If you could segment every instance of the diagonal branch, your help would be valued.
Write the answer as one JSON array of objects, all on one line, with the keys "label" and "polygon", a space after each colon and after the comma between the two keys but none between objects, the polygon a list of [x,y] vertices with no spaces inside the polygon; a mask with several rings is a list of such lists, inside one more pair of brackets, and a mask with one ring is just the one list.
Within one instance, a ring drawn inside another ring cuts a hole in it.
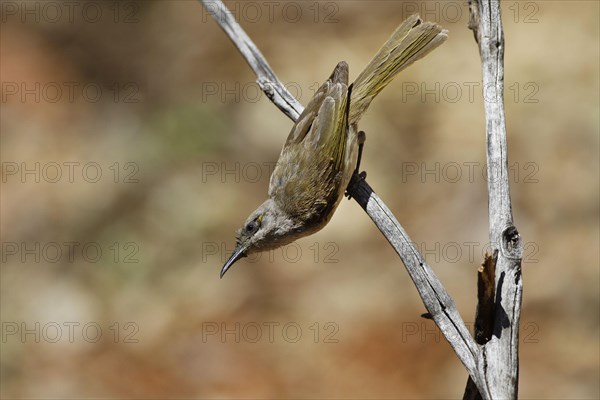
[{"label": "diagonal branch", "polygon": [[[374,192],[365,180],[355,175],[347,190],[348,192],[366,212],[398,254],[403,262],[420,295],[427,310],[456,353],[485,399],[491,398],[484,377],[480,374],[482,362],[481,350],[469,332],[453,301],[442,284],[413,243],[409,236],[384,203]],[[283,86],[277,78],[260,52],[220,0],[199,0],[206,8],[240,51],[257,76],[258,83],[275,105],[293,120],[297,119],[303,108]]]},{"label": "diagonal branch", "polygon": [[359,178],[355,175],[347,190],[357,202],[367,213],[395,250],[403,262],[421,297],[428,312],[448,341],[478,387],[482,387],[483,383],[478,374],[477,361],[480,357],[480,350],[465,325],[453,301],[442,284],[413,243],[409,236],[384,203],[374,192],[365,180]]},{"label": "diagonal branch", "polygon": [[304,108],[297,100],[285,87],[276,76],[260,51],[246,33],[236,21],[229,9],[223,4],[221,0],[200,0],[202,4],[208,12],[231,39],[234,44],[238,49],[257,76],[257,82],[260,88],[277,107],[292,120],[296,121]]}]

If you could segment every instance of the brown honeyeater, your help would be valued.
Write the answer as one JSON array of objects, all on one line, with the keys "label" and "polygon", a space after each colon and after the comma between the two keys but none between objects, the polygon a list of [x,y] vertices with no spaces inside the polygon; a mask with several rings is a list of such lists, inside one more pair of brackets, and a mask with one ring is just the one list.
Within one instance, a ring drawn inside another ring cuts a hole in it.
[{"label": "brown honeyeater", "polygon": [[373,99],[400,71],[427,54],[446,40],[448,32],[435,23],[422,21],[418,15],[414,15],[401,23],[352,85],[348,86],[348,66],[346,62],[339,62],[328,80],[323,83],[295,123],[285,143],[270,179],[268,199],[252,212],[237,234],[237,244],[233,253],[221,270],[221,277],[238,260],[250,254],[280,247],[322,229],[329,222],[343,195],[357,164],[358,146],[357,124]]}]

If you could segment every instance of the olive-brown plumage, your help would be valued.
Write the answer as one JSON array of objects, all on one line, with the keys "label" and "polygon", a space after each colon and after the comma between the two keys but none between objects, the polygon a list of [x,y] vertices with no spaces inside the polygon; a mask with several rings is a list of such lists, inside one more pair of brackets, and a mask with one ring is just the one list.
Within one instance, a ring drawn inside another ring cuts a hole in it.
[{"label": "olive-brown plumage", "polygon": [[414,14],[400,25],[352,85],[348,87],[348,65],[343,61],[338,64],[331,75],[318,90],[295,123],[284,145],[270,180],[268,199],[252,213],[238,232],[236,249],[221,270],[221,277],[239,259],[253,253],[276,248],[318,231],[328,223],[342,198],[356,165],[358,151],[357,124],[372,100],[393,78],[398,72],[431,51],[446,39],[448,33],[435,23],[424,22]]}]

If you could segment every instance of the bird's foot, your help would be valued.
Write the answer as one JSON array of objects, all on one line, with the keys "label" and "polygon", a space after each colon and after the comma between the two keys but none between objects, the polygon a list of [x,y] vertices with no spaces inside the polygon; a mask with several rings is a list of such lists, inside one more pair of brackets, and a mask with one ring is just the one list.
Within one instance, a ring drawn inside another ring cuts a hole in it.
[{"label": "bird's foot", "polygon": [[352,188],[354,188],[359,181],[361,181],[366,180],[367,174],[366,170],[359,173],[355,171],[352,176],[349,184],[346,190],[345,195],[348,199],[349,201],[352,197],[351,191],[352,193]]}]

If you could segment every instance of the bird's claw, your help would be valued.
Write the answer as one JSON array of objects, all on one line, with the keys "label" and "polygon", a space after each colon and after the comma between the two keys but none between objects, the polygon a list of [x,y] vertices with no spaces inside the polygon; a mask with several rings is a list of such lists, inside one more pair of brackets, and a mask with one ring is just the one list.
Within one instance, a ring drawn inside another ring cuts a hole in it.
[{"label": "bird's claw", "polygon": [[359,173],[355,171],[352,176],[349,184],[347,189],[346,190],[345,195],[349,201],[352,197],[351,193],[353,187],[360,181],[366,180],[367,174],[366,170]]}]

